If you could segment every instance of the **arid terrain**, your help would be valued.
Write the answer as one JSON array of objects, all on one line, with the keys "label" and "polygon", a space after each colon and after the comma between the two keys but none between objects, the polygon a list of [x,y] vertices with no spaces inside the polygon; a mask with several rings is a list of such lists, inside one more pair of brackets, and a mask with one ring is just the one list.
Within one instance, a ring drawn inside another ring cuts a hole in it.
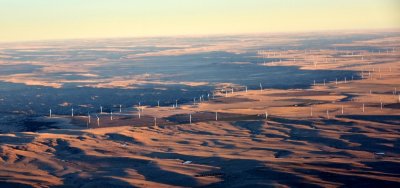
[{"label": "arid terrain", "polygon": [[[303,82],[310,87],[290,89],[271,86],[283,84],[288,80],[263,80],[264,85],[257,82],[248,88],[246,84],[226,81],[215,84],[208,95],[187,99],[183,102],[169,99],[173,102],[160,106],[143,103],[118,108],[117,102],[112,113],[109,109],[99,112],[95,105],[96,112],[75,114],[72,118],[69,111],[70,104],[66,103],[67,112],[61,115],[54,112],[50,118],[45,106],[42,115],[34,117],[35,126],[46,127],[29,131],[5,131],[0,134],[0,187],[258,187],[400,187],[400,37],[393,36],[354,40],[347,43],[333,42],[329,48],[316,49],[310,41],[309,48],[267,50],[255,45],[257,40],[243,40],[244,50],[237,47],[235,42],[193,48],[182,45],[178,48],[132,55],[123,58],[143,58],[149,56],[174,56],[186,54],[222,51],[238,54],[254,51],[254,61],[239,60],[228,63],[243,66],[250,64],[266,69],[277,67],[296,67],[303,71],[348,71],[354,74],[323,79],[323,75]],[[164,81],[165,75],[148,74],[155,80],[144,79],[140,76],[113,76],[101,78],[87,70],[98,65],[86,59],[80,72],[91,80],[74,80],[82,87],[135,89],[142,84],[179,85],[194,87],[209,85],[208,80]],[[26,73],[0,76],[3,82],[28,85],[61,88],[72,82],[64,78],[52,79],[41,77],[44,73],[65,71],[76,65],[74,63],[52,66],[38,60],[29,64],[44,66],[42,72]],[[270,40],[266,45],[292,43],[297,40]],[[241,74],[240,70],[233,76],[240,80]],[[3,60],[3,64],[20,60]]]}]

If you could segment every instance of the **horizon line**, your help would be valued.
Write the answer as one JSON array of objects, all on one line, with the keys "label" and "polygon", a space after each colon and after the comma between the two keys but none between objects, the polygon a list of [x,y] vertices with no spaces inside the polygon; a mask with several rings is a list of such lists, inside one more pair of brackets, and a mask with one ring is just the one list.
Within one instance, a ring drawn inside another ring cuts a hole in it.
[{"label": "horizon line", "polygon": [[131,36],[125,36],[117,37],[113,36],[107,37],[81,37],[61,38],[37,39],[28,40],[0,41],[0,45],[7,44],[27,43],[54,42],[68,41],[85,40],[105,40],[128,39],[136,39],[167,38],[192,38],[211,37],[234,36],[248,36],[257,35],[280,34],[298,34],[317,33],[319,34],[335,32],[339,31],[344,32],[376,32],[381,33],[385,32],[396,33],[400,33],[400,27],[394,27],[390,28],[371,28],[349,29],[318,29],[314,30],[294,31],[275,31],[267,32],[269,31],[259,32],[254,32],[222,33],[198,34],[182,34],[160,35],[153,35]]}]

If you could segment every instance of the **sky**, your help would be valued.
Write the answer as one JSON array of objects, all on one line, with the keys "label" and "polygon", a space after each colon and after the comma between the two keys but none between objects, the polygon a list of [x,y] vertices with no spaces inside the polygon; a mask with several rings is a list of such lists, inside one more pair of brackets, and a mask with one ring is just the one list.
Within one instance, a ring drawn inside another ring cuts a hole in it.
[{"label": "sky", "polygon": [[137,37],[149,36],[202,35],[283,32],[294,32],[338,30],[387,29],[400,29],[400,0],[0,0],[0,42],[63,39],[92,38]]}]

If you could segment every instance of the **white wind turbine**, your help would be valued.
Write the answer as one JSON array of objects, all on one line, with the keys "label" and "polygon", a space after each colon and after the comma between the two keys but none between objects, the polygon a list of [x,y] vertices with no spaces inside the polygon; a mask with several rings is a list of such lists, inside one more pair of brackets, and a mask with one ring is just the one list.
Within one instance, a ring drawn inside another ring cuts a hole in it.
[{"label": "white wind turbine", "polygon": [[341,109],[341,113],[343,116],[344,112],[344,106],[342,104]]},{"label": "white wind turbine", "polygon": [[87,125],[87,129],[89,129],[90,121],[90,115],[88,111],[88,114],[87,119],[88,117]]},{"label": "white wind turbine", "polygon": [[97,120],[97,124],[99,128],[100,126],[100,119],[96,114]]}]

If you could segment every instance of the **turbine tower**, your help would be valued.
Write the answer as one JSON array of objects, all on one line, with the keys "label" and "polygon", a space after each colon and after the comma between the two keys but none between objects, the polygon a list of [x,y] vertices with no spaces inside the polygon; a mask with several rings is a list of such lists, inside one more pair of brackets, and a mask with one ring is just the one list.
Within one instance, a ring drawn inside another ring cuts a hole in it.
[{"label": "turbine tower", "polygon": [[97,120],[97,124],[99,128],[100,126],[100,119],[96,114]]}]

